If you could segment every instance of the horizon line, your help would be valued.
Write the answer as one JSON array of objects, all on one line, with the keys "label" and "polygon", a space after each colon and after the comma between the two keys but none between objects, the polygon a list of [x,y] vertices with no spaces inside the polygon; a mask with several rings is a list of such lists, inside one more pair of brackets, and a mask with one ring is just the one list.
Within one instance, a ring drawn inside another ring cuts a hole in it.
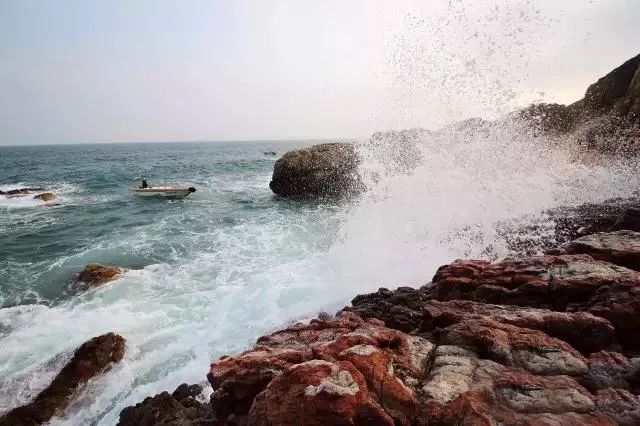
[{"label": "horizon line", "polygon": [[0,148],[5,147],[24,147],[29,146],[33,147],[48,146],[79,145],[105,145],[128,144],[157,144],[180,143],[226,143],[261,142],[277,142],[330,141],[341,139],[347,141],[354,141],[362,138],[360,137],[323,137],[321,138],[316,137],[312,138],[302,138],[264,139],[204,139],[182,140],[164,140],[156,141],[152,140],[110,141],[69,142],[32,143],[20,144],[4,144],[0,143]]}]

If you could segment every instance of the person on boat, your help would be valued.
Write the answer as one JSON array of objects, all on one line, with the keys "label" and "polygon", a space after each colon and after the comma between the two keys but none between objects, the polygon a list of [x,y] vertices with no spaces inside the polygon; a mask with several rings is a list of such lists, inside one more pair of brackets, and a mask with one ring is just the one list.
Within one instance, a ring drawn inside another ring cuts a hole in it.
[{"label": "person on boat", "polygon": [[148,184],[146,180],[146,179],[143,178],[142,183],[140,188],[144,189],[148,188]]}]

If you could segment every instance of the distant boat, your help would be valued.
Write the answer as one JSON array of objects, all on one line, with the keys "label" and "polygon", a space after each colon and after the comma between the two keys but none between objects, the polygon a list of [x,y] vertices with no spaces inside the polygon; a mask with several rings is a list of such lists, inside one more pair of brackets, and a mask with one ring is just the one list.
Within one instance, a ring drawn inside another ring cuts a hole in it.
[{"label": "distant boat", "polygon": [[188,187],[166,186],[156,186],[158,187],[137,188],[131,190],[137,195],[145,197],[154,197],[177,198],[182,198],[187,196],[196,191],[196,187]]},{"label": "distant boat", "polygon": [[262,154],[269,156],[274,156],[278,154],[274,151],[266,151]]}]

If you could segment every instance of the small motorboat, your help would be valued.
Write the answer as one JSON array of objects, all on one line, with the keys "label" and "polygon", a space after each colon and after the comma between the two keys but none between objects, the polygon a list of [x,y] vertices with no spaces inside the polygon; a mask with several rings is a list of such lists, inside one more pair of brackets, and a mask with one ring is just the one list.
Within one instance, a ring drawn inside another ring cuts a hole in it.
[{"label": "small motorboat", "polygon": [[150,186],[146,188],[140,188],[132,189],[133,192],[140,196],[147,197],[181,198],[185,197],[196,191],[196,187],[188,187],[166,186],[158,186],[152,187]]}]

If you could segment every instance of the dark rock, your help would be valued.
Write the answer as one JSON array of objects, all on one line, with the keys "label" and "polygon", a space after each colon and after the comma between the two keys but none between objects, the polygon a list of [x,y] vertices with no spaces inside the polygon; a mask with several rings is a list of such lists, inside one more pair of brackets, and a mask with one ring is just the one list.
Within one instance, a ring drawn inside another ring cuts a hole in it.
[{"label": "dark rock", "polygon": [[636,144],[640,134],[637,124],[640,119],[640,55],[632,58],[603,77],[587,89],[584,98],[568,106],[555,104],[536,104],[516,113],[515,116],[526,123],[538,134],[565,134],[575,131],[575,136],[588,148],[603,151],[617,151],[628,154],[637,154]]},{"label": "dark rock", "polygon": [[177,426],[195,426],[216,425],[217,423],[212,411],[210,404],[201,402],[197,398],[201,395],[203,390],[200,385],[193,385],[181,384],[173,393],[163,392],[152,397],[148,397],[144,401],[133,406],[127,407],[121,411],[118,426],[152,426],[156,425]]},{"label": "dark rock", "polygon": [[622,389],[613,389],[609,388],[597,392],[595,399],[598,414],[607,416],[615,421],[618,425],[625,426],[636,426],[640,424],[640,397]]},{"label": "dark rock", "polygon": [[53,417],[63,412],[77,388],[94,377],[107,371],[113,364],[118,362],[123,358],[125,349],[125,340],[119,335],[112,333],[108,333],[99,337],[95,337],[81,345],[75,352],[72,358],[59,373],[48,387],[39,394],[32,402],[12,410],[0,417],[0,426],[38,425],[47,422]]},{"label": "dark rock", "polygon": [[598,203],[590,203],[572,207],[564,207],[545,210],[541,216],[534,216],[523,217],[497,223],[496,231],[504,240],[511,251],[519,255],[535,255],[544,252],[551,254],[559,254],[560,247],[579,237],[601,232],[610,232],[620,230],[640,231],[640,199],[634,198],[627,199],[613,199]]},{"label": "dark rock", "polygon": [[587,254],[596,259],[605,261],[636,270],[640,270],[640,232],[624,230],[608,233],[599,233],[578,238],[567,245],[566,251],[571,254]]},{"label": "dark rock", "polygon": [[353,145],[346,143],[328,143],[313,146],[309,148],[288,152],[274,164],[274,170],[270,187],[274,193],[281,196],[295,198],[318,197],[340,197],[355,194],[362,189],[357,170],[359,159]]},{"label": "dark rock", "polygon": [[22,188],[14,189],[6,191],[0,191],[0,195],[12,196],[19,195],[29,194],[34,192],[43,191],[44,189],[45,188],[35,187],[25,187],[27,188]]},{"label": "dark rock", "polygon": [[628,358],[621,354],[602,351],[593,354],[589,357],[588,364],[588,372],[580,380],[581,384],[593,392],[609,388],[620,389],[624,389],[636,394],[640,393],[640,358]]},{"label": "dark rock", "polygon": [[[381,289],[380,292],[357,296],[352,302],[353,306],[344,308],[365,318],[376,318],[384,321],[387,327],[410,333],[437,337],[431,332],[450,326],[466,319],[489,319],[499,322],[533,330],[538,330],[566,342],[587,355],[600,350],[616,347],[615,330],[608,320],[585,312],[559,312],[528,307],[490,304],[465,300],[454,300],[443,302],[430,299],[428,288],[412,289],[413,298],[406,298],[407,292],[387,294],[388,290]],[[409,306],[408,300],[418,301]]]},{"label": "dark rock", "polygon": [[625,116],[630,116],[636,114],[640,114],[640,55],[630,59],[597,81],[588,88],[582,101],[580,106],[591,112],[602,113],[614,112],[618,115]]},{"label": "dark rock", "polygon": [[565,133],[575,129],[577,117],[576,111],[564,105],[556,104],[546,104],[545,103],[532,105],[518,112],[519,118],[526,121],[536,132],[543,133]]}]

